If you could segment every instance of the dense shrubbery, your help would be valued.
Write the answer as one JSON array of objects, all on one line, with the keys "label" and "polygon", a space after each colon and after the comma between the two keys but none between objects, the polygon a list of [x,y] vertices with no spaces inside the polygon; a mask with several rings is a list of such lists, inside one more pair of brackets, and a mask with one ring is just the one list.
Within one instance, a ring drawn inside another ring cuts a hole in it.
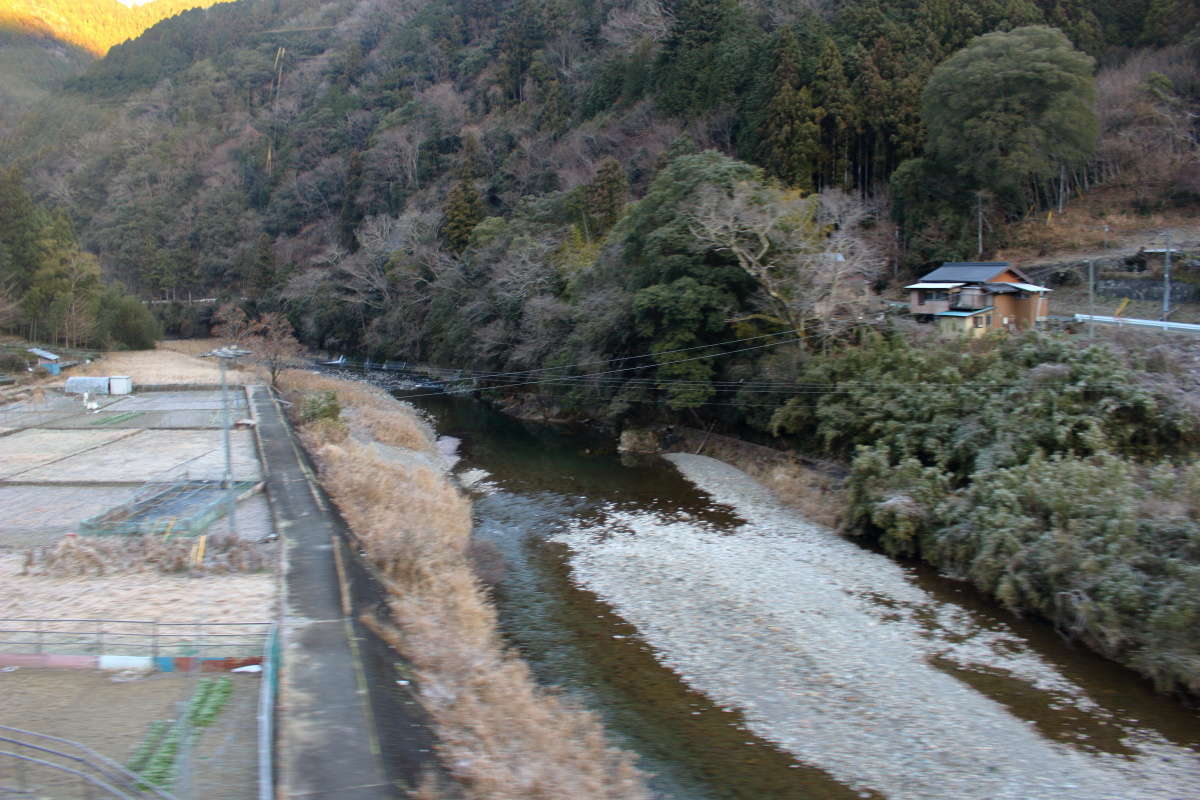
[{"label": "dense shrubbery", "polygon": [[802,380],[830,387],[814,405],[792,400],[775,413],[776,430],[812,437],[833,453],[853,456],[847,527],[850,533],[876,538],[890,553],[921,556],[949,574],[966,579],[1015,611],[1034,611],[1101,651],[1152,677],[1161,688],[1200,692],[1200,644],[1193,635],[1200,625],[1200,461],[1195,460],[1200,409],[1175,387],[1172,373],[1136,371],[1107,346],[1084,346],[1066,338],[1033,333],[1022,336],[920,345],[902,336],[873,336],[860,347],[812,360]]},{"label": "dense shrubbery", "polygon": [[162,337],[162,329],[157,320],[143,302],[116,289],[109,288],[100,296],[96,312],[96,333],[93,339],[107,349],[145,350],[154,348],[156,341]]}]

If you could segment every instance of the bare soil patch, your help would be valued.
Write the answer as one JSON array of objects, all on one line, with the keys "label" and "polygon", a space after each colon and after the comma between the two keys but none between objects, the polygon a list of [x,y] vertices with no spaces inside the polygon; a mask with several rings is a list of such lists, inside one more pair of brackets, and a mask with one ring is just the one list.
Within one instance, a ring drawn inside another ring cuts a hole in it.
[{"label": "bare soil patch", "polygon": [[194,682],[188,675],[180,673],[155,673],[133,680],[102,671],[20,669],[0,674],[0,695],[5,699],[0,705],[0,724],[75,741],[122,763],[142,739],[153,720],[174,718],[178,703],[189,696]]},{"label": "bare soil patch", "polygon": [[[145,351],[117,351],[105,353],[101,359],[69,370],[71,376],[101,376],[122,375],[132,377],[135,389],[140,384],[207,384],[220,385],[220,367],[213,359],[203,359],[173,350],[157,349]],[[234,384],[253,382],[257,381],[257,376],[249,370],[232,369],[227,372],[227,382]]]},{"label": "bare soil patch", "polygon": [[94,618],[161,621],[166,622],[260,622],[274,617],[276,581],[273,573],[190,577],[143,572],[95,577],[62,578],[20,575],[25,557],[20,553],[0,551],[0,618]]},{"label": "bare soil patch", "polygon": [[[0,724],[71,740],[123,764],[140,744],[153,721],[176,719],[197,687],[197,676],[184,673],[151,673],[138,678],[99,671],[47,670],[22,669],[0,674]],[[250,675],[230,675],[234,690],[215,721],[193,741],[190,756],[190,796],[224,800],[238,800],[254,796],[257,779],[256,714],[261,677]]]}]

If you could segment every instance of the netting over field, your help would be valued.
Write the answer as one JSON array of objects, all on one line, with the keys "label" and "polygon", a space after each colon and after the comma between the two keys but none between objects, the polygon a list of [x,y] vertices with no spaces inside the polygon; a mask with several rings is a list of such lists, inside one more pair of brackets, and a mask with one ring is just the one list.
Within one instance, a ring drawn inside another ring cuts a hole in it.
[{"label": "netting over field", "polygon": [[228,512],[231,502],[237,502],[255,491],[260,485],[253,481],[238,481],[225,488],[218,481],[185,481],[166,485],[146,485],[134,500],[83,521],[79,526],[79,533],[86,535],[147,535],[154,534],[195,536],[206,531],[213,522]]}]

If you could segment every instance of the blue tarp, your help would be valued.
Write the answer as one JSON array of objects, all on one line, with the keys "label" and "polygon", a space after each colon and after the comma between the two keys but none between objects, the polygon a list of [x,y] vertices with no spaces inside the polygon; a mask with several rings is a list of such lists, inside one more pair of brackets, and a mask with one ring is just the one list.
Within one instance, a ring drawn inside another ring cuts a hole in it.
[{"label": "blue tarp", "polygon": [[42,359],[50,361],[58,361],[60,357],[57,355],[40,348],[33,347],[26,350],[28,352]]}]

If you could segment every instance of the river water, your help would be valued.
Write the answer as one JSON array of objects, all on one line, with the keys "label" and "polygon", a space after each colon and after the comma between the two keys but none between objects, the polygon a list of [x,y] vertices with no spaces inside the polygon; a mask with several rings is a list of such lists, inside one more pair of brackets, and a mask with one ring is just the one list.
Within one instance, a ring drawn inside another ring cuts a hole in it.
[{"label": "river water", "polygon": [[545,685],[556,686],[602,716],[617,745],[636,752],[657,797],[683,799],[990,798],[1195,800],[1200,797],[1200,716],[1152,692],[1136,675],[1061,640],[1047,625],[1013,618],[965,586],[939,577],[920,565],[898,563],[805,522],[738,471],[704,457],[634,458],[618,456],[606,439],[518,422],[472,400],[441,396],[420,399],[441,434],[459,440],[458,476],[474,495],[477,540],[484,543],[483,562],[499,607],[503,634]]}]

